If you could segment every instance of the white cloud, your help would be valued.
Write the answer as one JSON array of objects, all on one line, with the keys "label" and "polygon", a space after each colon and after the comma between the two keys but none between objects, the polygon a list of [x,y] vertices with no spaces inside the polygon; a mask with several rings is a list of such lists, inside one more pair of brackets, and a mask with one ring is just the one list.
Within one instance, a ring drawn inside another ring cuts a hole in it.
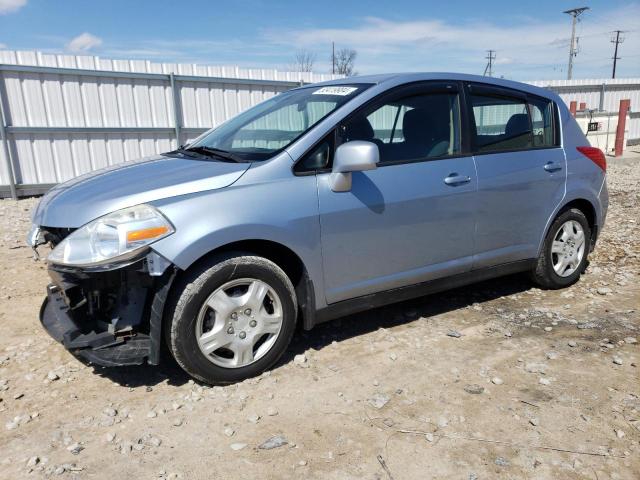
[{"label": "white cloud", "polygon": [[0,43],[0,50],[4,49],[8,49],[8,46],[6,44],[2,43]]},{"label": "white cloud", "polygon": [[[553,15],[538,13],[534,16],[512,16],[507,18],[480,20],[476,16],[465,19],[443,20],[436,16],[389,20],[375,17],[356,18],[342,28],[330,27],[331,23],[317,23],[315,28],[298,27],[287,30],[261,30],[254,36],[226,38],[181,38],[173,40],[154,38],[132,42],[124,35],[119,39],[111,39],[106,46],[99,37],[86,32],[71,40],[34,34],[34,38],[58,48],[64,45],[72,53],[84,53],[98,49],[102,55],[129,58],[141,58],[165,61],[272,68],[289,64],[295,50],[304,49],[316,54],[315,71],[328,73],[331,69],[330,60],[331,42],[335,40],[336,48],[349,47],[357,50],[356,70],[362,74],[398,71],[452,71],[482,74],[485,69],[487,50],[495,50],[494,75],[521,80],[540,80],[566,77],[569,37],[571,29],[570,17],[559,12]],[[635,2],[619,8],[601,6],[586,12],[577,26],[580,51],[574,61],[574,77],[606,78],[610,76],[613,50],[609,32],[616,29],[627,30],[625,42],[620,45],[617,77],[640,77],[640,32],[636,24],[640,15],[640,3]],[[26,0],[0,0],[0,9],[10,4],[26,3]]]},{"label": "white cloud", "polygon": [[171,40],[152,38],[131,43],[126,43],[125,39],[109,41],[108,47],[101,48],[101,54],[113,57],[128,58],[151,59],[157,61],[187,63],[248,66],[254,68],[273,68],[277,65],[285,63],[289,56],[290,51],[275,43],[267,42],[260,36],[256,41],[236,38],[216,40],[215,39],[191,38]]},{"label": "white cloud", "polygon": [[23,7],[27,2],[27,0],[0,0],[0,15],[11,13],[16,11]]},{"label": "white cloud", "polygon": [[496,58],[495,63],[497,65],[508,65],[513,63],[515,59],[511,58],[502,56],[503,57]]},{"label": "white cloud", "polygon": [[103,43],[102,39],[87,32],[84,32],[71,40],[66,46],[67,50],[76,53],[81,53],[86,52],[94,48],[99,46]]},{"label": "white cloud", "polygon": [[[566,73],[570,27],[570,17],[559,12],[556,17],[516,17],[500,23],[472,21],[450,22],[431,18],[406,21],[394,21],[373,17],[364,17],[352,28],[314,28],[285,31],[269,31],[265,34],[268,41],[282,46],[289,45],[317,52],[319,60],[317,67],[327,66],[332,41],[339,47],[355,48],[358,52],[357,70],[362,73],[415,70],[426,71],[458,71],[482,74],[486,63],[486,51],[492,49],[496,51],[495,73],[510,78],[528,79],[547,78],[562,78]],[[607,32],[615,29],[630,30],[621,49],[620,75],[635,76],[640,75],[640,65],[634,57],[640,49],[640,34],[637,30],[637,20],[640,16],[640,4],[634,3],[618,9],[609,9],[602,13],[591,11],[584,15],[578,29],[580,52],[574,62],[574,76],[608,76],[612,49]],[[625,63],[624,54],[630,55]]]}]

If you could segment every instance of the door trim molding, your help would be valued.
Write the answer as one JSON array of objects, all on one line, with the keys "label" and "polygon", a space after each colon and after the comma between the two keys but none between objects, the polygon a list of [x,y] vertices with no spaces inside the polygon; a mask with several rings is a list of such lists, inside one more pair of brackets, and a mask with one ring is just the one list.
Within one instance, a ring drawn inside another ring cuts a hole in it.
[{"label": "door trim molding", "polygon": [[334,303],[315,312],[315,319],[305,319],[305,328],[309,329],[314,325],[363,311],[459,287],[494,278],[530,270],[534,267],[536,259],[528,259],[484,268],[416,284],[367,295]]}]

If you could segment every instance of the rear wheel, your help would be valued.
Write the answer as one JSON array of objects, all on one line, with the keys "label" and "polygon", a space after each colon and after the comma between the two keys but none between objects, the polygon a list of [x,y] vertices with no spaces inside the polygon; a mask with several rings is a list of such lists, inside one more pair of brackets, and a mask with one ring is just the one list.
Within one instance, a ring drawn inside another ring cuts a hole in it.
[{"label": "rear wheel", "polygon": [[543,247],[532,274],[533,279],[540,287],[555,289],[566,287],[576,282],[586,267],[591,235],[591,231],[585,215],[579,209],[569,209],[559,214],[551,226],[545,240]]},{"label": "rear wheel", "polygon": [[274,364],[286,350],[295,329],[296,317],[296,300],[294,288],[286,274],[274,263],[264,258],[242,254],[232,254],[211,261],[192,271],[187,272],[175,291],[165,319],[167,328],[166,336],[171,352],[180,366],[194,378],[210,384],[235,382],[257,375]]}]

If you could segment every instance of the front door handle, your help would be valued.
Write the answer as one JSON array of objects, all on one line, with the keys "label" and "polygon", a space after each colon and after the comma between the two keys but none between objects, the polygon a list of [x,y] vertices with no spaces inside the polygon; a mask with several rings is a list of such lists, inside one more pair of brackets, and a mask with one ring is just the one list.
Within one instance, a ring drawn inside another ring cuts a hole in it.
[{"label": "front door handle", "polygon": [[549,162],[544,165],[544,169],[548,172],[553,172],[558,171],[562,169],[562,166],[554,162]]},{"label": "front door handle", "polygon": [[455,186],[465,184],[470,182],[471,181],[471,177],[458,175],[457,173],[452,173],[444,179],[444,183],[451,186]]}]

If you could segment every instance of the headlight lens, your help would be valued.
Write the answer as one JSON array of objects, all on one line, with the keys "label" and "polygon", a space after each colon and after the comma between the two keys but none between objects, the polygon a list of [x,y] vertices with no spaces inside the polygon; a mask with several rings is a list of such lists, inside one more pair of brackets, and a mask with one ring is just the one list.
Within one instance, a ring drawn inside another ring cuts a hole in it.
[{"label": "headlight lens", "polygon": [[175,229],[167,219],[154,208],[148,205],[139,205],[120,210],[106,215],[95,220],[78,229],[58,244],[48,257],[49,262],[57,264],[80,266],[90,266],[130,259],[150,244],[173,233]]}]

